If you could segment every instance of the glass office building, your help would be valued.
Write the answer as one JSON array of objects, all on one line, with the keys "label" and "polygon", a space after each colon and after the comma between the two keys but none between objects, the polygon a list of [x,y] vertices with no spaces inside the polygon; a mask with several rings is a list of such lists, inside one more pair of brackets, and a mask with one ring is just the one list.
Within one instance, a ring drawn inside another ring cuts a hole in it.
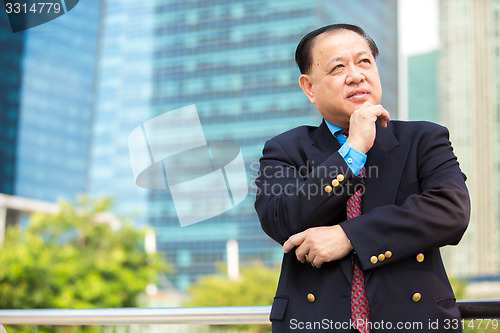
[{"label": "glass office building", "polygon": [[153,90],[153,64],[154,14],[155,6],[154,2],[140,2],[125,0],[105,1],[103,10],[106,14],[100,32],[100,49],[96,85],[95,110],[92,128],[92,144],[89,156],[88,183],[88,191],[94,197],[113,197],[115,201],[115,210],[121,214],[133,215],[135,224],[144,225],[148,220],[147,198],[148,192],[136,186],[132,175],[127,145],[127,137],[132,130],[152,116]]},{"label": "glass office building", "polygon": [[[157,237],[157,248],[167,253],[167,260],[175,266],[175,273],[169,278],[175,287],[183,289],[201,275],[215,272],[217,263],[226,262],[226,242],[232,238],[238,241],[240,263],[245,264],[258,260],[268,265],[280,265],[282,249],[263,233],[253,207],[255,196],[254,181],[265,140],[299,125],[318,125],[322,118],[297,85],[299,73],[294,61],[294,51],[302,36],[314,28],[337,22],[354,23],[364,27],[380,46],[381,54],[378,64],[384,87],[384,104],[397,119],[397,17],[396,1],[375,2],[371,1],[293,1],[289,0],[263,1],[199,1],[161,0],[154,5],[117,0],[106,2],[106,16],[102,29],[96,109],[94,120],[89,178],[90,192],[96,196],[115,196],[117,211],[122,214],[133,214],[136,223],[154,226]],[[127,149],[128,135],[137,127],[156,116],[192,104],[196,106],[206,142],[230,142],[239,146],[245,163],[249,193],[243,202],[225,213],[195,224],[181,227],[170,190],[138,188],[135,184]]]},{"label": "glass office building", "polygon": [[0,65],[2,69],[1,86],[1,152],[2,157],[1,176],[1,192],[29,198],[52,201],[62,197],[73,201],[76,194],[85,192],[86,184],[87,162],[94,91],[94,81],[100,13],[100,0],[82,1],[73,10],[54,20],[25,31],[13,33],[8,24],[7,14],[1,17],[1,46]]},{"label": "glass office building", "polygon": [[[499,140],[500,126],[499,122],[500,106],[499,100],[500,92],[500,4],[499,0],[476,1],[456,0],[440,0],[440,30],[441,50],[438,62],[439,67],[438,78],[440,107],[442,122],[450,129],[450,138],[462,170],[467,176],[467,184],[471,199],[471,216],[468,229],[457,249],[442,251],[449,265],[448,273],[464,278],[497,281],[497,287],[487,286],[477,298],[484,297],[488,298],[500,289],[500,253],[499,248],[500,230],[497,225],[500,216],[499,201]],[[468,64],[464,68],[459,64]]]},{"label": "glass office building", "polygon": [[16,145],[18,134],[19,110],[20,101],[19,90],[21,86],[22,76],[22,59],[25,37],[21,34],[13,34],[8,21],[6,18],[0,20],[0,67],[2,71],[0,78],[0,176],[0,193],[13,194],[16,169]]},{"label": "glass office building", "polygon": [[439,123],[439,109],[438,71],[438,63],[439,51],[435,51],[408,57],[408,120],[423,120]]}]

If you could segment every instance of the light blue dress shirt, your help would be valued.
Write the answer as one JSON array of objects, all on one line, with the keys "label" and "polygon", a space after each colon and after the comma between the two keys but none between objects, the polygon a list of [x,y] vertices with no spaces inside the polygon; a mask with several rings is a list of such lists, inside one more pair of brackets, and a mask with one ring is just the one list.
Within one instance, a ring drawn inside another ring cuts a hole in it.
[{"label": "light blue dress shirt", "polygon": [[333,136],[335,137],[341,146],[341,147],[338,151],[341,156],[342,156],[346,163],[354,174],[357,175],[365,165],[367,157],[365,154],[353,148],[346,141],[347,137],[343,134],[339,132],[343,130],[338,126],[332,124],[325,120],[326,123]]}]

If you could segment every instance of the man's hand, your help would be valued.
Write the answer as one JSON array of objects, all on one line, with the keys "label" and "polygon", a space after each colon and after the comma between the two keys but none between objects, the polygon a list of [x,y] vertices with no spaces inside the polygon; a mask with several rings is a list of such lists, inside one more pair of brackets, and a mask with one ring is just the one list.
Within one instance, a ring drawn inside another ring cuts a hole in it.
[{"label": "man's hand", "polygon": [[378,119],[381,126],[385,128],[390,120],[389,112],[384,109],[381,105],[374,105],[366,101],[361,107],[353,112],[350,118],[349,131],[349,136],[347,141],[351,147],[365,154],[370,150],[374,142],[376,134],[376,129],[375,124]]},{"label": "man's hand", "polygon": [[320,268],[323,263],[341,259],[347,255],[353,250],[352,246],[343,230],[338,224],[334,226],[310,228],[302,232],[296,234],[292,236],[284,243],[283,248],[284,253],[288,253],[292,249],[297,246],[295,252],[298,260],[303,263],[309,261],[311,265]]}]

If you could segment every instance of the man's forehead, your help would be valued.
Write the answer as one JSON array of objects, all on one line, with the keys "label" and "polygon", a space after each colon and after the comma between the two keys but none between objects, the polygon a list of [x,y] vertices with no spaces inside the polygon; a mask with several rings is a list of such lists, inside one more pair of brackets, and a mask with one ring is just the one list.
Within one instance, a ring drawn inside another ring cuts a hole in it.
[{"label": "man's forehead", "polygon": [[313,54],[318,52],[324,47],[332,46],[332,42],[334,46],[339,46],[347,44],[351,44],[359,48],[355,53],[367,53],[371,54],[371,51],[368,42],[361,36],[355,32],[344,29],[340,29],[342,30],[328,31],[323,33],[319,35],[314,38],[311,50]]}]

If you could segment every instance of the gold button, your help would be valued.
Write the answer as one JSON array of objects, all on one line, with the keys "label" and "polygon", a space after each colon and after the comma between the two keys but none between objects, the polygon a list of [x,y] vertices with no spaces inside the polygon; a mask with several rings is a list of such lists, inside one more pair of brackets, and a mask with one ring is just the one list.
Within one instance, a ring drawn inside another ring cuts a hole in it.
[{"label": "gold button", "polygon": [[315,296],[311,293],[310,292],[307,296],[307,300],[311,303],[315,302]]},{"label": "gold button", "polygon": [[378,262],[378,258],[376,256],[372,256],[370,259],[370,261],[372,264],[376,264]]},{"label": "gold button", "polygon": [[386,251],[385,253],[385,257],[388,258],[390,258],[392,256],[392,252],[390,251]]},{"label": "gold button", "polygon": [[332,185],[335,187],[336,187],[340,184],[338,180],[337,179],[333,179],[332,181]]},{"label": "gold button", "polygon": [[328,185],[326,186],[325,186],[324,190],[326,190],[324,191],[328,193],[332,192],[332,187]]},{"label": "gold button", "polygon": [[379,254],[378,259],[380,261],[384,261],[385,259],[385,255],[383,254]]},{"label": "gold button", "polygon": [[421,299],[421,294],[419,293],[415,293],[414,295],[413,293],[412,300],[415,302],[419,302]]},{"label": "gold button", "polygon": [[424,260],[424,255],[423,253],[419,253],[416,257],[416,260],[419,262],[423,262]]},{"label": "gold button", "polygon": [[339,174],[338,176],[337,174],[337,179],[340,183],[341,182],[345,179],[343,174]]}]

